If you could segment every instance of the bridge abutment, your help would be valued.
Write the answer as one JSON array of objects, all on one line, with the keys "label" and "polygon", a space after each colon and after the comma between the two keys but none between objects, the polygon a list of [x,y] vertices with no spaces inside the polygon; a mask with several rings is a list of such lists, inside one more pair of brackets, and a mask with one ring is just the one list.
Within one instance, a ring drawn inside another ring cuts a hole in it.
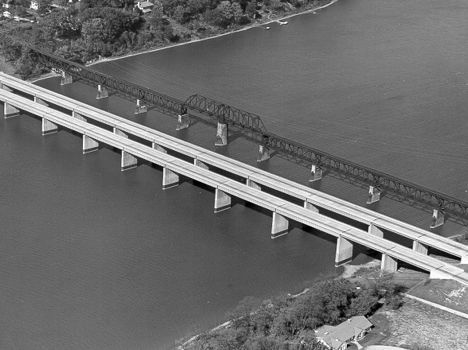
[{"label": "bridge abutment", "polygon": [[86,135],[83,135],[82,141],[83,149],[83,154],[85,154],[93,152],[98,150],[99,148],[99,144],[97,141],[90,137]]},{"label": "bridge abutment", "polygon": [[147,106],[143,105],[143,102],[139,99],[137,99],[136,104],[135,112],[134,113],[135,115],[142,114],[146,113],[148,109],[147,110]]},{"label": "bridge abutment", "polygon": [[260,144],[259,146],[257,158],[257,162],[262,162],[267,160],[271,158],[271,151],[266,145]]},{"label": "bridge abutment", "polygon": [[72,75],[71,75],[64,71],[61,71],[61,80],[60,85],[67,85],[73,83],[73,79]]},{"label": "bridge abutment", "polygon": [[428,247],[425,245],[417,241],[413,241],[413,243],[412,247],[413,251],[427,255],[428,253]]},{"label": "bridge abutment", "polygon": [[187,112],[184,114],[178,114],[177,124],[176,129],[176,131],[179,131],[188,128],[190,125],[190,118]]},{"label": "bridge abutment", "polygon": [[215,193],[214,212],[216,213],[229,209],[231,206],[231,196],[218,188],[215,189]]},{"label": "bridge abutment", "polygon": [[272,221],[271,234],[271,238],[274,239],[287,234],[288,232],[289,222],[287,218],[282,215],[278,214],[277,212],[273,212]]},{"label": "bridge abutment", "polygon": [[341,236],[340,235],[337,239],[337,244],[335,258],[335,266],[337,267],[342,265],[352,260],[353,254],[353,243],[350,241],[346,239]]},{"label": "bridge abutment", "polygon": [[433,209],[432,219],[430,227],[432,229],[443,225],[445,221],[445,217],[443,211],[440,209]]},{"label": "bridge abutment", "polygon": [[45,118],[42,118],[42,135],[47,135],[55,133],[58,131],[58,126],[54,123]]},{"label": "bridge abutment", "polygon": [[17,116],[20,114],[20,110],[7,102],[4,102],[4,119],[12,118]]},{"label": "bridge abutment", "polygon": [[156,143],[154,141],[152,144],[152,148],[158,151],[163,153],[167,153],[167,150]]},{"label": "bridge abutment", "polygon": [[381,190],[374,186],[369,186],[368,198],[366,203],[369,204],[371,204],[380,201],[381,195]]},{"label": "bridge abutment", "polygon": [[121,158],[121,171],[124,171],[132,169],[137,167],[138,161],[136,157],[129,153],[123,150],[122,149]]},{"label": "bridge abutment", "polygon": [[381,273],[392,273],[396,272],[398,267],[398,263],[397,260],[387,254],[383,253],[382,252],[381,265]]},{"label": "bridge abutment", "polygon": [[379,228],[372,224],[370,224],[368,229],[368,233],[372,235],[374,235],[378,237],[383,238],[384,234],[382,230],[379,229]]},{"label": "bridge abutment", "polygon": [[179,180],[179,175],[172,171],[166,167],[164,167],[163,170],[163,175],[162,186],[163,190],[178,186],[179,184],[180,178]]},{"label": "bridge abutment", "polygon": [[321,180],[323,175],[323,170],[318,166],[313,164],[311,167],[311,172],[309,180],[309,182],[313,182]]},{"label": "bridge abutment", "polygon": [[98,84],[97,90],[97,94],[96,99],[103,99],[108,97],[109,96],[107,88],[103,86],[100,84]]},{"label": "bridge abutment", "polygon": [[228,124],[223,122],[218,121],[216,137],[215,146],[226,146],[228,143]]}]

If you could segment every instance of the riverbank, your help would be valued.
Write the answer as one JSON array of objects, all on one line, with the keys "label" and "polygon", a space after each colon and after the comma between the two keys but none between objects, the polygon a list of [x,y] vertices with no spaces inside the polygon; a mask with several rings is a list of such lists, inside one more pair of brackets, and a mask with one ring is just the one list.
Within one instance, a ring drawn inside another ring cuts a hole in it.
[{"label": "riverbank", "polygon": [[252,23],[243,27],[217,34],[178,43],[150,49],[137,52],[133,52],[119,56],[114,57],[102,58],[85,65],[90,66],[136,56],[159,51],[186,45],[230,35],[275,23],[283,22],[288,19],[298,16],[316,12],[326,8],[338,2],[340,0],[326,0],[324,1],[318,1],[319,4],[312,4],[306,5],[304,9],[301,9],[292,13],[279,15],[277,14],[270,14],[268,18],[257,19],[255,23]]}]

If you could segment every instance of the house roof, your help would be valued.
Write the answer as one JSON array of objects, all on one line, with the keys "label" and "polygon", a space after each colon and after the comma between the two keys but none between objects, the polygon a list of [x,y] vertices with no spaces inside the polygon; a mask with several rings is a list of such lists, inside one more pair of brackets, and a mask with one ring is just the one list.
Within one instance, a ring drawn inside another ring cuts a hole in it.
[{"label": "house roof", "polygon": [[334,349],[338,348],[344,343],[352,339],[356,334],[361,332],[367,330],[373,326],[364,316],[354,316],[338,325],[334,327],[333,326],[325,325],[315,330],[317,338],[321,339],[327,344]]}]

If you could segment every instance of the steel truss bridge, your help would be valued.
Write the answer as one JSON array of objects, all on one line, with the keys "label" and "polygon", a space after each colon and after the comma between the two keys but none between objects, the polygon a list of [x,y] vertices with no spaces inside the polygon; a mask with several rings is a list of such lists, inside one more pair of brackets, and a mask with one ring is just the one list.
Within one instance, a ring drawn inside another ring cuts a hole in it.
[{"label": "steel truss bridge", "polygon": [[111,93],[117,94],[134,101],[139,100],[149,108],[154,108],[170,115],[188,115],[212,122],[221,122],[239,129],[246,134],[270,149],[287,158],[309,166],[312,164],[324,169],[331,174],[358,184],[373,186],[384,193],[401,201],[420,206],[425,209],[438,209],[452,220],[464,223],[468,223],[468,203],[450,196],[398,178],[380,171],[366,167],[275,134],[268,132],[260,116],[231,106],[198,94],[193,95],[183,101],[136,84],[104,74],[85,66],[69,61],[28,45],[31,51],[31,56],[45,67],[62,71],[78,80],[93,86],[101,85]]}]

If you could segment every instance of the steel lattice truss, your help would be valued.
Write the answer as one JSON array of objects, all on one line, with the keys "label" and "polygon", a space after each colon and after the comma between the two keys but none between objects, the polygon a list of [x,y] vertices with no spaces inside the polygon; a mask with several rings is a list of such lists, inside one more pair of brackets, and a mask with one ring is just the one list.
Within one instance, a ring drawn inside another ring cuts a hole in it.
[{"label": "steel lattice truss", "polygon": [[189,97],[185,102],[187,107],[200,113],[207,114],[215,118],[219,121],[227,124],[258,133],[265,133],[266,129],[260,116],[231,106],[203,96],[198,94],[196,94]]},{"label": "steel lattice truss", "polygon": [[42,65],[57,70],[61,70],[72,76],[73,78],[95,86],[100,85],[106,88],[110,92],[115,93],[134,100],[138,99],[149,108],[155,108],[174,114],[182,114],[186,113],[184,102],[175,98],[168,96],[142,86],[98,72],[87,67],[55,56],[34,48],[33,51],[35,56]]},{"label": "steel lattice truss", "polygon": [[219,121],[251,133],[268,147],[286,156],[310,165],[314,164],[354,183],[372,185],[389,194],[408,202],[412,205],[421,205],[425,208],[439,208],[453,219],[458,219],[465,223],[468,219],[468,203],[453,197],[395,177],[391,175],[366,167],[274,134],[268,132],[260,116],[197,94],[190,96],[185,102],[155,91],[93,70],[78,64],[44,52],[28,45],[34,53],[39,62],[48,67],[66,72],[74,78],[95,86],[99,84],[111,91],[132,100],[139,99],[149,107],[154,107],[170,114],[184,114],[193,111],[213,121]]}]

